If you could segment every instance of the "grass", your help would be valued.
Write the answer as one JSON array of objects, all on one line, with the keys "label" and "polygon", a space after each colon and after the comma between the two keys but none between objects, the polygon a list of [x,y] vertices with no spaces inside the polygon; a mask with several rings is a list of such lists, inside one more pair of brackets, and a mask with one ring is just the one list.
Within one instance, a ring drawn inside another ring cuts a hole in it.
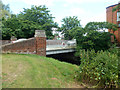
[{"label": "grass", "polygon": [[63,62],[61,62],[57,60],[51,58],[43,57],[37,55],[33,55],[15,54],[3,54],[2,57],[2,87],[5,88],[74,88],[76,87],[81,88],[82,86],[75,81],[74,78],[74,74],[77,69],[78,71],[78,66],[71,64]]}]

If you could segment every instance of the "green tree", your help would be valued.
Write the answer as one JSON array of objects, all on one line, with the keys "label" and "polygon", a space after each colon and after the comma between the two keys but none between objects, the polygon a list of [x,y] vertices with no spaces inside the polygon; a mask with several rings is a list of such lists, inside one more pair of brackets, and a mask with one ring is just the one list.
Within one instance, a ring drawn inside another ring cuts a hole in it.
[{"label": "green tree", "polygon": [[[3,36],[2,34],[3,39],[10,39],[11,36],[16,36],[18,38],[29,38],[34,37],[34,34],[35,30],[46,30],[47,38],[51,38],[53,36],[52,33],[52,27],[57,27],[57,22],[56,24],[53,20],[53,17],[47,12],[49,12],[45,6],[32,6],[31,9],[24,9],[24,11],[17,15],[13,14],[12,13],[11,18],[6,19],[8,20],[4,19],[3,20],[3,27],[2,25],[3,31],[2,30],[3,34]],[[10,31],[11,34],[7,33]]]},{"label": "green tree", "polygon": [[45,5],[42,6],[42,5],[38,6],[32,6],[31,9],[24,9],[24,11],[19,14],[18,17],[19,19],[24,20],[28,20],[34,22],[40,26],[41,26],[41,30],[46,30],[47,37],[48,37],[52,36],[52,32],[50,31],[52,31],[52,27],[56,27],[59,25],[57,23],[53,21],[54,17],[52,17],[52,14],[49,14],[50,10],[49,12],[48,7],[47,9]]},{"label": "green tree", "polygon": [[[106,50],[110,48],[112,44],[111,41],[111,35],[114,35],[108,32],[105,32],[105,28],[106,29],[111,29],[109,28],[116,30],[117,30],[117,27],[115,27],[116,25],[115,26],[112,24],[104,22],[92,22],[88,23],[85,27],[85,28],[78,27],[74,28],[69,31],[69,34],[77,40],[78,51],[80,49],[87,49],[85,50],[90,49],[95,49],[95,51],[104,50]],[[103,30],[104,32],[99,32],[99,30]],[[110,26],[108,25],[113,25],[113,26],[108,27]]]},{"label": "green tree", "polygon": [[64,34],[65,39],[69,39],[68,40],[73,38],[69,33],[70,30],[77,27],[81,27],[80,23],[80,19],[79,21],[78,18],[75,16],[71,17],[70,15],[69,17],[63,18],[62,21],[63,23],[60,29]]},{"label": "green tree", "polygon": [[7,19],[7,18],[11,17],[10,8],[9,7],[9,3],[8,5],[4,5],[1,0],[0,1],[0,14],[1,12],[0,16],[1,20],[3,18]]},{"label": "green tree", "polygon": [[5,19],[1,22],[3,23],[2,29],[3,27],[2,34],[3,32],[2,37],[4,39],[10,39],[12,35],[13,36],[14,36],[18,38],[18,39],[21,38],[29,38],[34,36],[34,34],[35,30],[40,29],[41,29],[41,26],[40,26],[34,22],[33,21],[25,20],[21,20],[14,16],[11,16],[13,17],[6,20]]},{"label": "green tree", "polygon": [[86,30],[92,30],[96,31],[103,30],[105,33],[106,28],[107,29],[115,31],[117,30],[117,25],[112,23],[104,22],[89,22],[85,27]]},{"label": "green tree", "polygon": [[2,22],[2,18],[5,19],[9,19],[7,18],[11,17],[11,15],[9,5],[4,5],[1,0],[0,1],[0,41],[2,38],[2,26],[3,26]]}]

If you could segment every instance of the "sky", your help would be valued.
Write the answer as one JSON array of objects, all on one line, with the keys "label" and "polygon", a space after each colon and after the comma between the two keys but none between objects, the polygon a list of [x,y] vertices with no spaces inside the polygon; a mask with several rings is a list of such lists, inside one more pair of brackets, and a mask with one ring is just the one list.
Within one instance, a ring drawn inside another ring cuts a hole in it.
[{"label": "sky", "polygon": [[51,13],[53,17],[55,17],[54,21],[58,23],[60,27],[62,23],[61,20],[66,17],[73,16],[77,16],[80,21],[80,23],[83,27],[89,22],[102,22],[106,21],[106,7],[110,6],[111,5],[117,4],[120,0],[2,0],[3,4],[7,5],[8,3],[13,14],[18,14],[23,11],[23,8],[31,8],[31,5],[35,5],[37,6],[42,5],[46,5],[50,11],[50,15]]}]

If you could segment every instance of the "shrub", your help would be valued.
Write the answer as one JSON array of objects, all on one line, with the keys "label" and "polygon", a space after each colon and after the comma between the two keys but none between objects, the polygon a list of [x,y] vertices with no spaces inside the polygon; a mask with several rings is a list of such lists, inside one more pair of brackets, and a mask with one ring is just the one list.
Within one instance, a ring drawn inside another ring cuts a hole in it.
[{"label": "shrub", "polygon": [[79,70],[77,76],[78,74],[78,80],[82,81],[82,82],[98,86],[99,88],[99,86],[111,88],[116,87],[118,87],[118,84],[117,86],[118,82],[118,58],[117,53],[119,52],[113,53],[112,53],[108,51],[99,51],[96,53],[95,54],[95,50],[90,50],[84,51],[86,50],[80,50],[79,54],[81,59],[81,62]]},{"label": "shrub", "polygon": [[85,50],[90,49],[88,50],[94,49],[96,51],[102,50],[106,50],[110,48],[112,44],[111,42],[111,38],[110,38],[112,34],[108,32],[102,32],[94,31],[90,31],[89,34],[88,32],[86,36],[81,36],[83,37],[79,36],[78,35],[77,42],[77,46],[83,49],[87,49]]}]

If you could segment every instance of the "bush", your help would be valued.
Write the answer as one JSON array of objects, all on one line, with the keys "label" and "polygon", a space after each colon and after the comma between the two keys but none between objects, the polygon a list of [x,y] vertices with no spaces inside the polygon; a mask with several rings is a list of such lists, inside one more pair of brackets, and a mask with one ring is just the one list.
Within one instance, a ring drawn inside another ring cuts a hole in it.
[{"label": "bush", "polygon": [[82,82],[98,86],[99,88],[99,86],[111,88],[116,87],[118,87],[118,57],[117,53],[119,52],[113,53],[112,53],[108,51],[99,51],[96,53],[95,54],[95,50],[90,50],[84,51],[86,50],[80,50],[79,54],[81,59],[81,62],[79,70],[77,76],[78,74],[78,80],[82,81]]},{"label": "bush", "polygon": [[106,50],[110,48],[112,44],[111,41],[111,35],[113,35],[108,32],[104,32],[92,31],[90,32],[85,36],[82,36],[81,38],[81,36],[77,38],[77,46],[83,49],[87,49],[85,50],[90,49],[88,50],[94,49],[96,51],[102,50]]}]

